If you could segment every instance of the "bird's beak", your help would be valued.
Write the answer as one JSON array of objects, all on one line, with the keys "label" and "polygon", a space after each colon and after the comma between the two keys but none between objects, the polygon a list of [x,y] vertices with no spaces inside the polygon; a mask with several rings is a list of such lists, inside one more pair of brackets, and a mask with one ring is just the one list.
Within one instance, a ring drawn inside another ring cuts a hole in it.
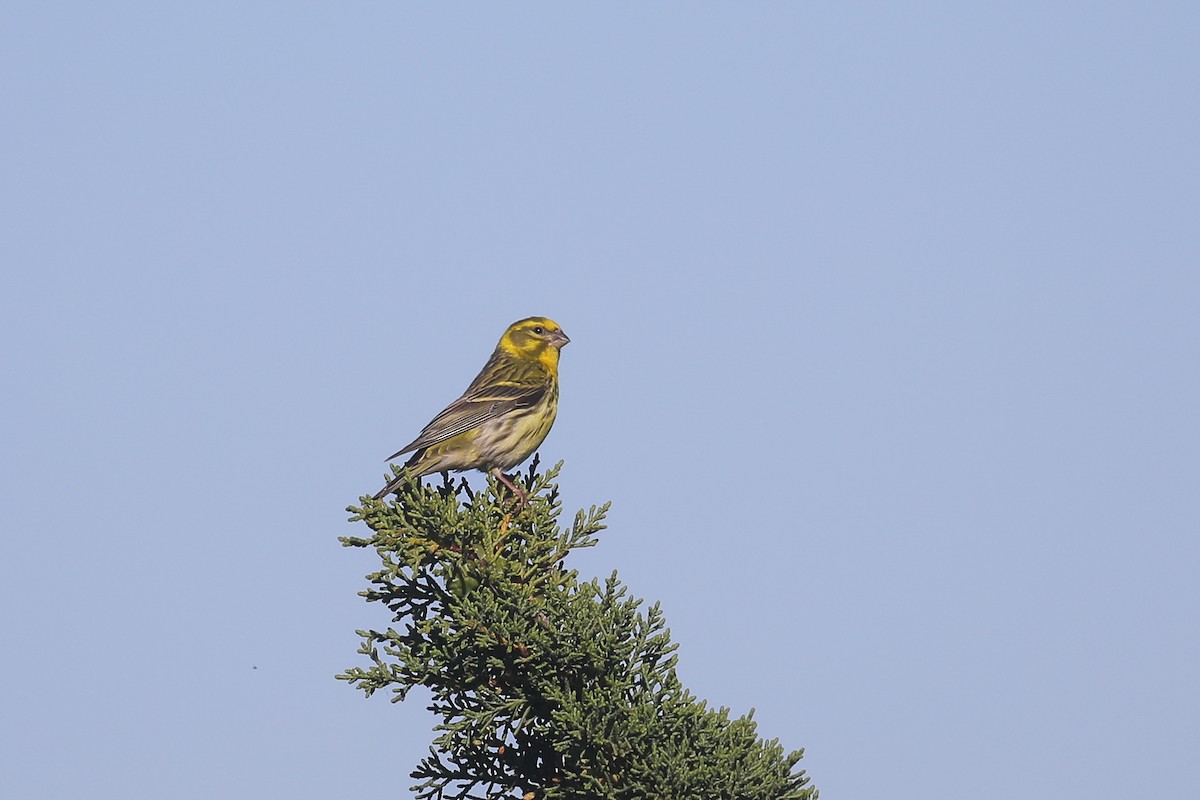
[{"label": "bird's beak", "polygon": [[560,349],[571,341],[570,340],[565,333],[560,330],[551,335],[550,344],[557,349]]}]

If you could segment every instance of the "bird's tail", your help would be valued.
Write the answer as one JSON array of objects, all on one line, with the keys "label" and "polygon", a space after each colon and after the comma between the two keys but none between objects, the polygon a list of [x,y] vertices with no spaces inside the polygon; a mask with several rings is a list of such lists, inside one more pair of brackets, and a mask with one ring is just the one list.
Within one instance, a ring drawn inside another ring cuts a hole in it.
[{"label": "bird's tail", "polygon": [[373,499],[379,500],[394,492],[403,484],[411,478],[407,470],[403,470],[389,481],[386,486],[373,496]]}]

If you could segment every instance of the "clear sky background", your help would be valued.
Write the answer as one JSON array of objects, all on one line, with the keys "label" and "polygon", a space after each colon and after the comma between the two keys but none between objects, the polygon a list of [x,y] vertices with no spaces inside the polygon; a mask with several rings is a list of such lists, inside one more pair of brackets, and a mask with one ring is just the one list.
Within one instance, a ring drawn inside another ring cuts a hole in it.
[{"label": "clear sky background", "polygon": [[341,548],[348,504],[382,486],[384,459],[465,388],[512,320],[548,314],[567,330],[559,421],[542,449],[543,462],[567,461],[560,482],[568,511],[612,499],[611,530],[573,563],[589,576],[617,570],[635,595],[661,602],[680,651],[680,678],[700,697],[741,714],[754,706],[762,735],[808,751],[803,763],[826,798],[1194,797],[1200,714],[1200,17],[1195,3],[541,4],[27,3],[0,11],[0,357],[3,367],[0,593],[0,796],[18,798],[404,797],[435,722],[418,695],[402,705],[363,696],[332,676],[362,661],[354,629],[387,624],[383,610],[358,598],[373,555]]}]

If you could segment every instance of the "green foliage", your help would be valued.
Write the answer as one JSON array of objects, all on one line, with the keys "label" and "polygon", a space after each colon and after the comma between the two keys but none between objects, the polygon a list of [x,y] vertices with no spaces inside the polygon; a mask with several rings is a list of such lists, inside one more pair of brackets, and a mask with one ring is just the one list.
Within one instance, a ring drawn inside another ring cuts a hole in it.
[{"label": "green foliage", "polygon": [[645,609],[616,578],[582,583],[563,563],[572,549],[595,545],[608,505],[579,512],[570,527],[561,530],[556,522],[561,510],[555,479],[561,464],[539,475],[536,460],[519,480],[531,496],[525,506],[491,480],[484,494],[444,477],[440,487],[407,482],[393,503],[362,498],[363,506],[348,509],[372,530],[369,538],[343,537],[344,545],[374,548],[384,564],[361,596],[387,606],[399,627],[359,632],[370,667],[352,667],[340,676],[369,695],[388,688],[397,702],[414,686],[426,686],[433,695],[429,709],[442,719],[429,754],[412,773],[418,798],[482,798],[657,800],[733,798],[749,800],[815,800],[817,794],[802,771],[794,771],[803,751],[785,753],[777,741],[760,742],[750,715],[730,721],[728,709],[710,710],[682,687],[675,674],[676,655],[658,605]]}]

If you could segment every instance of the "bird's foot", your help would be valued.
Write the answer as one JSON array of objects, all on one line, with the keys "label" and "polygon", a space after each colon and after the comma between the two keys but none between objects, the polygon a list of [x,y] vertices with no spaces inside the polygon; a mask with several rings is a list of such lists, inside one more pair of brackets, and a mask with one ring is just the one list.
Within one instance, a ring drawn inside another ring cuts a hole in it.
[{"label": "bird's foot", "polygon": [[514,495],[519,499],[521,507],[528,507],[529,503],[527,493],[510,480],[499,468],[495,468],[491,472],[497,479],[513,492]]}]

